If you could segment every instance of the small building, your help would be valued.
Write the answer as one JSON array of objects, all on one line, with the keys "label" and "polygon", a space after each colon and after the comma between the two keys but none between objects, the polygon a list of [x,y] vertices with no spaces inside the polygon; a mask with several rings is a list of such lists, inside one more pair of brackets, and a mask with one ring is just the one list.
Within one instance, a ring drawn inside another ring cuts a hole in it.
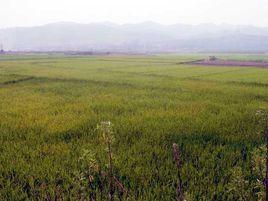
[{"label": "small building", "polygon": [[217,57],[215,56],[209,56],[208,61],[213,61],[217,60]]}]

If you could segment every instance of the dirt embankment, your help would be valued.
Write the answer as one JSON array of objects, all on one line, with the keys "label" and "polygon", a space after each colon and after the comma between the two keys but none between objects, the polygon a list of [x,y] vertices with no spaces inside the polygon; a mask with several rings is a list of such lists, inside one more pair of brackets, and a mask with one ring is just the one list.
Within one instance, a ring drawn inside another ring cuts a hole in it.
[{"label": "dirt embankment", "polygon": [[267,68],[268,70],[268,62],[266,61],[247,61],[229,60],[218,59],[214,60],[199,60],[187,62],[184,62],[184,64],[200,65],[209,66],[230,66],[235,67],[233,66],[248,67],[252,67]]}]

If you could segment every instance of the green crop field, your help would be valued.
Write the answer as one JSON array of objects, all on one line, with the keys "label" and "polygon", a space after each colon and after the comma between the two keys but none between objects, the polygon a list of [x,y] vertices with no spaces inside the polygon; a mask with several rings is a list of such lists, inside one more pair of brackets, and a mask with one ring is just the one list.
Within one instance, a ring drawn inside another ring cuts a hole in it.
[{"label": "green crop field", "polygon": [[[261,183],[263,175],[263,132],[265,125],[263,113],[268,110],[268,69],[248,67],[228,67],[194,66],[177,63],[206,57],[206,55],[166,55],[144,56],[85,56],[43,55],[30,55],[26,56],[0,56],[0,200],[108,200],[109,180],[106,175],[109,169],[107,152],[101,138],[101,131],[97,127],[103,121],[111,121],[113,133],[112,154],[114,166],[113,174],[124,187],[127,192],[123,193],[116,187],[114,200],[176,200],[176,192],[178,176],[178,170],[173,161],[172,144],[178,143],[181,165],[180,171],[184,197],[188,200],[264,200],[264,189]],[[268,55],[223,55],[224,58],[245,59],[261,59],[268,60]]]}]

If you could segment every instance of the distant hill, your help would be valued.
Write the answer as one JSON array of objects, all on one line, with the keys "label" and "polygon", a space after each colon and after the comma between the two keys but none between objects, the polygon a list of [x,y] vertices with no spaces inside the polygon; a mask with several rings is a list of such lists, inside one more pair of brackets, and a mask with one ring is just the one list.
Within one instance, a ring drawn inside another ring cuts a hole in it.
[{"label": "distant hill", "polygon": [[83,24],[67,22],[63,22],[34,27],[22,27],[16,28],[0,29],[0,41],[6,50],[23,51],[65,51],[69,50],[76,51],[109,51],[132,52],[209,52],[268,52],[268,27],[241,26],[237,26],[225,24],[219,25],[211,24],[189,25],[185,24],[163,25],[152,22],[148,22],[133,24],[126,24],[120,25],[108,22],[101,23]]}]

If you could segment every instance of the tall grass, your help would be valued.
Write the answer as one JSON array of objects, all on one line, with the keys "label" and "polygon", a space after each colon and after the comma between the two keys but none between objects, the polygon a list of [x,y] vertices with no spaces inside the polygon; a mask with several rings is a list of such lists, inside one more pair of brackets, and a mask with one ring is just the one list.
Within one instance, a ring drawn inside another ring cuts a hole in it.
[{"label": "tall grass", "polygon": [[[260,122],[260,116],[255,114],[257,110],[267,111],[268,107],[268,71],[264,69],[246,68],[220,68],[177,65],[178,62],[191,59],[190,55],[184,56],[161,56],[146,57],[88,57],[66,58],[57,56],[53,58],[6,58],[0,62],[0,200],[41,200],[50,199],[77,200],[82,199],[107,200],[109,192],[109,164],[104,144],[100,142],[96,124],[108,118],[113,124],[113,135],[116,140],[112,144],[114,199],[120,198],[121,191],[128,191],[122,196],[122,200],[169,200],[176,199],[177,171],[173,163],[171,148],[174,142],[179,146],[181,165],[180,171],[185,198],[195,200],[230,200],[240,197],[241,190],[231,190],[237,183],[235,178],[241,179],[246,194],[250,200],[258,200],[264,186],[259,186],[257,181],[263,179],[254,169],[255,158],[264,159],[259,148],[265,145],[263,134],[264,124]],[[119,188],[120,182],[125,190]],[[28,76],[33,79],[25,80]]]}]

